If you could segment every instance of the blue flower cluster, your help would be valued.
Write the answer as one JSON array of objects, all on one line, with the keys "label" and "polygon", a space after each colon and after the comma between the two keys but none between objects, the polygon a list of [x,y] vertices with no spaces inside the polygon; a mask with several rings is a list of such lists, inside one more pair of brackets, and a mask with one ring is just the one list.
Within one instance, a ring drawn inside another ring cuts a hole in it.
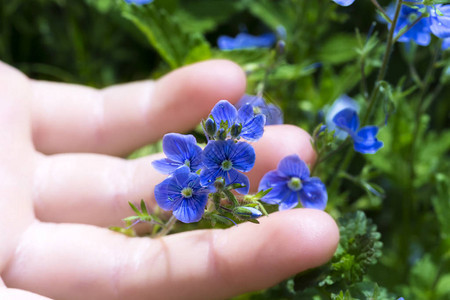
[{"label": "blue flower cluster", "polygon": [[[250,171],[254,167],[256,156],[253,147],[244,140],[253,142],[259,140],[263,135],[266,117],[260,110],[264,107],[253,106],[251,102],[263,105],[261,98],[255,99],[250,97],[245,99],[254,101],[242,101],[238,110],[226,100],[219,101],[212,110],[210,115],[202,124],[208,142],[204,149],[198,146],[194,136],[175,133],[166,134],[163,139],[163,150],[167,157],[152,162],[153,167],[160,172],[169,175],[166,179],[155,187],[155,200],[162,209],[173,211],[173,215],[179,220],[185,223],[197,222],[203,217],[209,198],[218,213],[229,213],[240,219],[252,219],[261,216],[264,209],[258,201],[274,204],[279,204],[281,210],[291,208],[297,205],[299,201],[306,207],[324,209],[327,201],[326,189],[319,178],[309,178],[309,171],[305,163],[297,156],[289,156],[280,162],[278,170],[267,173],[262,180],[259,187],[260,192],[252,196],[247,194],[245,202],[241,204],[230,190],[234,189],[239,193],[245,195],[249,192],[250,183],[248,178],[244,173]],[[221,201],[225,198],[230,201],[231,208],[223,206]]]},{"label": "blue flower cluster", "polygon": [[[249,190],[249,178],[242,173],[251,170],[255,162],[255,151],[250,144],[237,140],[244,139],[251,141],[255,141],[262,137],[264,131],[265,119],[264,114],[255,114],[251,104],[245,104],[238,110],[225,99],[217,103],[208,119],[203,123],[204,129],[209,141],[203,150],[198,146],[194,136],[171,133],[164,136],[163,141],[163,150],[167,157],[153,162],[154,168],[164,174],[169,174],[168,178],[155,187],[155,198],[160,207],[167,210],[172,210],[175,217],[179,220],[186,223],[196,222],[200,220],[204,212],[208,199],[208,195],[216,190],[214,184],[218,181],[224,181],[226,187],[236,185],[236,191],[242,194],[247,194]],[[251,217],[262,215],[257,209],[250,207],[239,207],[235,210],[237,215]]]}]

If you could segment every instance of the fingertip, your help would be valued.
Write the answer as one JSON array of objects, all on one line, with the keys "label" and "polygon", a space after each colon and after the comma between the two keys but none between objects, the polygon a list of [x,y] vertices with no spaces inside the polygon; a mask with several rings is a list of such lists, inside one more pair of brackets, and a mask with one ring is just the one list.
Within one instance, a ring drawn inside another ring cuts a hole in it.
[{"label": "fingertip", "polygon": [[280,160],[289,155],[296,154],[310,166],[314,164],[316,159],[316,154],[311,144],[311,136],[304,130],[296,126],[284,124],[282,125],[276,125],[266,126],[264,136],[257,142],[253,145],[257,154],[254,168],[248,174],[251,181],[251,191],[256,191],[258,187],[258,184],[264,174],[271,170],[276,169]]},{"label": "fingertip", "polygon": [[227,60],[208,60],[183,67],[172,72],[158,80],[155,91],[155,99],[159,99],[158,95],[162,95],[166,102],[173,101],[179,104],[188,104],[192,111],[192,106],[197,110],[196,114],[205,117],[219,100],[225,99],[233,103],[237,102],[245,92],[246,84],[246,77],[244,72],[239,65]]}]

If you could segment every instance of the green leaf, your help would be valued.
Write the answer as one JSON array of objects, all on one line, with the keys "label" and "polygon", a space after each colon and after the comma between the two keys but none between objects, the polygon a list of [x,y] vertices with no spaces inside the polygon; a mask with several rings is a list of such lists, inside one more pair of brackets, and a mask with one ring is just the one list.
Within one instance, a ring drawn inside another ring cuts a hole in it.
[{"label": "green leaf", "polygon": [[167,11],[154,5],[134,6],[136,5],[124,5],[123,16],[134,24],[145,36],[149,42],[169,65],[172,69],[182,66],[187,62],[193,62],[210,58],[209,45],[205,39],[199,34],[185,32],[175,16],[169,15]]},{"label": "green leaf", "polygon": [[140,203],[141,210],[143,215],[149,215],[147,209],[146,205],[144,200],[142,199]]},{"label": "green leaf", "polygon": [[128,202],[130,206],[133,210],[138,216],[142,214],[141,213],[139,210],[133,203],[129,202]]},{"label": "green leaf", "polygon": [[435,177],[437,192],[437,194],[432,198],[432,202],[434,209],[436,215],[441,227],[441,235],[445,238],[450,238],[450,220],[449,216],[450,208],[450,181],[449,177],[443,174],[437,174]]}]

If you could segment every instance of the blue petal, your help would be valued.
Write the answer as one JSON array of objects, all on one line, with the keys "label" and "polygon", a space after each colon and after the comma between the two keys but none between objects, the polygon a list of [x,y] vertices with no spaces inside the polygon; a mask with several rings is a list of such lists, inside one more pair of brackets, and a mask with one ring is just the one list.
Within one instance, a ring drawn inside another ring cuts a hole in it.
[{"label": "blue petal", "polygon": [[229,170],[231,171],[225,172],[225,179],[226,185],[228,185],[236,183],[243,185],[245,187],[235,189],[238,193],[243,194],[248,194],[249,190],[250,184],[249,180],[247,176],[233,169]]},{"label": "blue petal", "polygon": [[201,218],[203,214],[208,198],[207,194],[198,195],[194,194],[191,198],[184,198],[180,201],[176,207],[174,207],[173,214],[177,219],[185,223],[198,222]]},{"label": "blue petal", "polygon": [[243,172],[249,172],[253,167],[255,162],[256,156],[255,152],[253,148],[250,144],[243,142],[234,143],[233,141],[226,141],[231,146],[225,150],[230,150],[227,154],[228,159],[231,160],[233,168]]},{"label": "blue petal", "polygon": [[[432,8],[430,12],[431,15],[430,20],[430,29],[433,33],[435,35],[440,38],[445,38],[450,37],[450,5],[435,5],[435,9]],[[440,11],[443,15],[439,15],[437,11],[436,10]]]},{"label": "blue petal", "polygon": [[336,114],[345,109],[352,109],[358,113],[360,108],[358,102],[348,96],[344,94],[334,101],[333,105],[327,110],[325,118],[325,122],[329,131],[335,130],[335,137],[342,140],[346,138],[348,134],[343,130],[339,129],[333,121],[333,119],[336,115]]},{"label": "blue petal", "polygon": [[154,1],[155,0],[125,0],[126,3],[131,4],[142,5],[150,3]]},{"label": "blue petal", "polygon": [[224,50],[231,50],[236,48],[237,47],[235,42],[234,38],[233,38],[229,36],[219,36],[217,42],[219,49]]},{"label": "blue petal", "polygon": [[263,34],[259,36],[255,36],[245,33],[240,33],[234,38],[227,36],[220,36],[218,40],[218,47],[223,50],[243,49],[247,48],[260,47],[270,47],[276,42],[276,37],[273,33],[269,33]]},{"label": "blue petal", "polygon": [[352,4],[354,4],[352,3],[356,0],[332,0],[336,3],[342,6],[348,6]]},{"label": "blue petal", "polygon": [[171,160],[167,158],[163,158],[163,159],[156,160],[151,163],[154,168],[158,171],[163,174],[169,174],[176,170],[178,168],[184,165],[182,163]]},{"label": "blue petal", "polygon": [[254,118],[255,114],[254,115],[253,105],[249,103],[245,103],[242,107],[239,108],[238,113],[238,121],[243,124],[250,121]]},{"label": "blue petal", "polygon": [[255,106],[257,107],[264,106],[265,104],[264,98],[253,95],[246,94],[237,102],[236,107],[239,108],[243,107],[246,104],[250,104],[255,107]]},{"label": "blue petal", "polygon": [[263,136],[265,123],[266,123],[266,119],[265,115],[261,114],[254,116],[250,121],[249,121],[243,124],[243,127],[240,136],[245,139],[252,142],[258,140]]},{"label": "blue petal", "polygon": [[444,40],[443,38],[442,45],[442,50],[448,50],[446,49],[450,48],[450,38],[445,38]]},{"label": "blue petal", "polygon": [[359,125],[359,119],[356,111],[352,109],[347,108],[337,113],[333,119],[333,121],[336,125],[338,127],[344,130],[348,133],[351,134],[355,132],[358,129]]},{"label": "blue petal", "polygon": [[383,146],[383,142],[379,141],[376,137],[378,130],[378,126],[367,126],[362,128],[358,131],[356,136],[354,139],[354,150],[363,154],[373,154],[377,152]]},{"label": "blue petal", "polygon": [[290,178],[293,177],[297,177],[303,180],[304,179],[309,178],[310,174],[309,170],[306,164],[303,160],[301,160],[299,156],[295,154],[286,157],[281,160],[278,165],[278,171],[284,175]]},{"label": "blue petal", "polygon": [[203,151],[202,158],[203,156],[203,165],[207,168],[211,168],[220,167],[223,161],[229,159],[230,147],[234,147],[234,142],[230,140],[226,141],[210,141],[206,146]]},{"label": "blue petal", "polygon": [[266,120],[265,125],[274,125],[283,124],[284,121],[283,114],[282,110],[277,106],[273,104],[267,104],[266,106],[261,108],[261,112],[266,116]]},{"label": "blue petal", "polygon": [[279,211],[291,209],[297,206],[298,204],[298,199],[299,197],[298,192],[293,192],[291,191],[290,193],[286,193],[286,196],[282,201],[279,206]]},{"label": "blue petal", "polygon": [[197,145],[195,137],[192,135],[184,135],[176,133],[168,133],[163,138],[163,150],[166,155],[170,160],[184,164],[187,159],[190,163],[191,171],[195,171],[199,169],[201,165],[201,155],[202,149]]},{"label": "blue petal", "polygon": [[201,173],[200,176],[200,181],[202,185],[207,186],[214,184],[215,180],[219,177],[224,177],[224,172],[218,165],[217,167],[209,168],[204,168]]},{"label": "blue petal", "polygon": [[167,192],[168,185],[168,181],[172,178],[166,178],[164,181],[157,185],[155,187],[154,193],[157,204],[162,208],[166,210],[171,210],[173,206],[173,202],[168,200],[168,190]]},{"label": "blue petal", "polygon": [[300,195],[300,200],[303,206],[303,207],[324,210],[326,206],[328,198],[326,188],[320,179],[315,177],[313,177],[306,180],[302,181],[303,186],[301,190],[299,191]]},{"label": "blue petal", "polygon": [[220,100],[214,107],[211,112],[211,116],[212,115],[214,120],[218,126],[219,127],[222,121],[228,123],[228,128],[232,128],[230,127],[235,123],[237,116],[237,111],[235,107],[226,100]]},{"label": "blue petal", "polygon": [[289,178],[285,176],[276,170],[274,170],[266,173],[261,180],[259,184],[258,191],[265,190],[272,188],[272,190],[261,200],[270,204],[279,204],[283,198],[283,194],[287,192],[289,189],[287,185]]}]

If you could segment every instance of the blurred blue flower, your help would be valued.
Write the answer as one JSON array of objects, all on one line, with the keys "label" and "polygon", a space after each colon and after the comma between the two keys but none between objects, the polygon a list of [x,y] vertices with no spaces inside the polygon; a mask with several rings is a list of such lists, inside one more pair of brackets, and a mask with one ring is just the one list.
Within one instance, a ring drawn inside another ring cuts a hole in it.
[{"label": "blurred blue flower", "polygon": [[126,3],[131,4],[142,5],[150,3],[154,1],[155,0],[124,0]]},{"label": "blurred blue flower", "polygon": [[308,168],[304,161],[300,159],[298,155],[290,155],[280,161],[276,170],[270,171],[264,175],[259,184],[259,190],[266,190],[272,187],[272,190],[265,196],[261,200],[266,203],[279,205],[279,210],[284,210],[296,207],[299,201],[306,208],[311,208],[323,210],[326,206],[327,200],[327,194],[326,187],[318,177],[310,177],[310,173]]},{"label": "blurred blue flower", "polygon": [[[415,21],[417,23],[404,33],[398,40],[400,42],[413,42],[422,46],[426,46],[430,44],[431,38],[431,33],[432,33],[439,38],[443,38],[450,37],[450,5],[439,5],[428,6],[422,5],[416,5],[413,7],[406,5],[402,5],[398,19],[398,21],[394,31],[394,36],[397,36],[402,29],[412,25]],[[389,17],[393,18],[395,13],[394,5],[393,4],[387,7],[386,12]],[[427,15],[422,17],[423,13],[421,11],[425,10]],[[417,1],[408,1],[412,3]],[[381,20],[386,23],[385,19]],[[418,22],[417,21],[420,17],[421,18]]]},{"label": "blurred blue flower", "polygon": [[[220,129],[222,124],[227,124],[227,129],[232,130],[233,125],[242,126],[238,135],[232,136],[235,138],[241,137],[249,141],[257,141],[263,136],[266,119],[265,115],[261,114],[255,115],[253,107],[251,104],[245,104],[238,110],[226,100],[220,100],[211,111],[211,115],[217,126]],[[231,136],[229,133],[227,136]]]},{"label": "blurred blue flower", "polygon": [[275,105],[270,103],[266,103],[265,99],[261,97],[245,94],[238,102],[235,107],[239,109],[246,104],[250,104],[253,106],[253,110],[255,115],[260,114],[260,113],[266,116],[266,120],[265,125],[270,125],[283,124],[283,114],[280,108]]},{"label": "blurred blue flower", "polygon": [[270,47],[276,42],[276,38],[275,34],[271,33],[266,33],[259,36],[255,36],[245,33],[239,33],[235,38],[228,36],[224,35],[219,37],[217,42],[218,46],[221,50],[227,50],[240,49],[260,47]]},{"label": "blurred blue flower", "polygon": [[352,3],[356,0],[331,0],[338,4],[342,6],[348,6],[352,4],[354,4]]},{"label": "blurred blue flower", "polygon": [[191,173],[187,166],[183,166],[183,167],[176,169],[174,173],[155,187],[155,198],[158,205],[165,210],[172,210],[175,217],[179,220],[185,223],[190,223],[199,221],[203,215],[206,204],[208,200],[209,188],[203,187],[200,183],[200,176],[195,173]]},{"label": "blurred blue flower", "polygon": [[249,180],[246,175],[245,175],[237,171],[248,172],[252,168],[255,162],[255,152],[253,148],[250,144],[243,142],[238,142],[236,143],[232,140],[228,140],[224,141],[210,141],[203,150],[203,163],[204,167],[201,173],[201,184],[207,186],[213,184],[217,178],[222,177],[225,181],[226,185],[238,183],[244,186],[235,190],[242,194],[247,194],[249,190]]},{"label": "blurred blue flower", "polygon": [[176,133],[169,133],[164,136],[162,141],[163,151],[166,154],[167,158],[156,160],[152,162],[153,167],[160,172],[164,174],[170,174],[180,167],[185,166],[189,167],[191,172],[195,172],[201,168],[202,164],[201,156],[202,150],[197,144],[195,137],[192,135],[184,135]]},{"label": "blurred blue flower", "polygon": [[376,126],[366,126],[359,129],[359,118],[357,113],[354,109],[347,108],[342,110],[334,116],[333,121],[337,126],[349,134],[353,141],[354,150],[363,154],[372,154],[377,152],[383,146],[383,142],[377,140],[376,136],[378,132],[379,128]]},{"label": "blurred blue flower", "polygon": [[442,45],[442,50],[448,50],[446,49],[450,48],[450,38],[445,38],[444,40],[443,38]]},{"label": "blurred blue flower", "polygon": [[326,126],[329,131],[335,131],[335,137],[342,140],[346,138],[348,135],[347,131],[341,130],[338,126],[337,128],[336,124],[332,121],[336,114],[343,110],[348,108],[358,112],[360,108],[358,102],[352,98],[344,94],[339,97],[339,98],[335,100],[331,107],[326,111],[325,120]]}]

